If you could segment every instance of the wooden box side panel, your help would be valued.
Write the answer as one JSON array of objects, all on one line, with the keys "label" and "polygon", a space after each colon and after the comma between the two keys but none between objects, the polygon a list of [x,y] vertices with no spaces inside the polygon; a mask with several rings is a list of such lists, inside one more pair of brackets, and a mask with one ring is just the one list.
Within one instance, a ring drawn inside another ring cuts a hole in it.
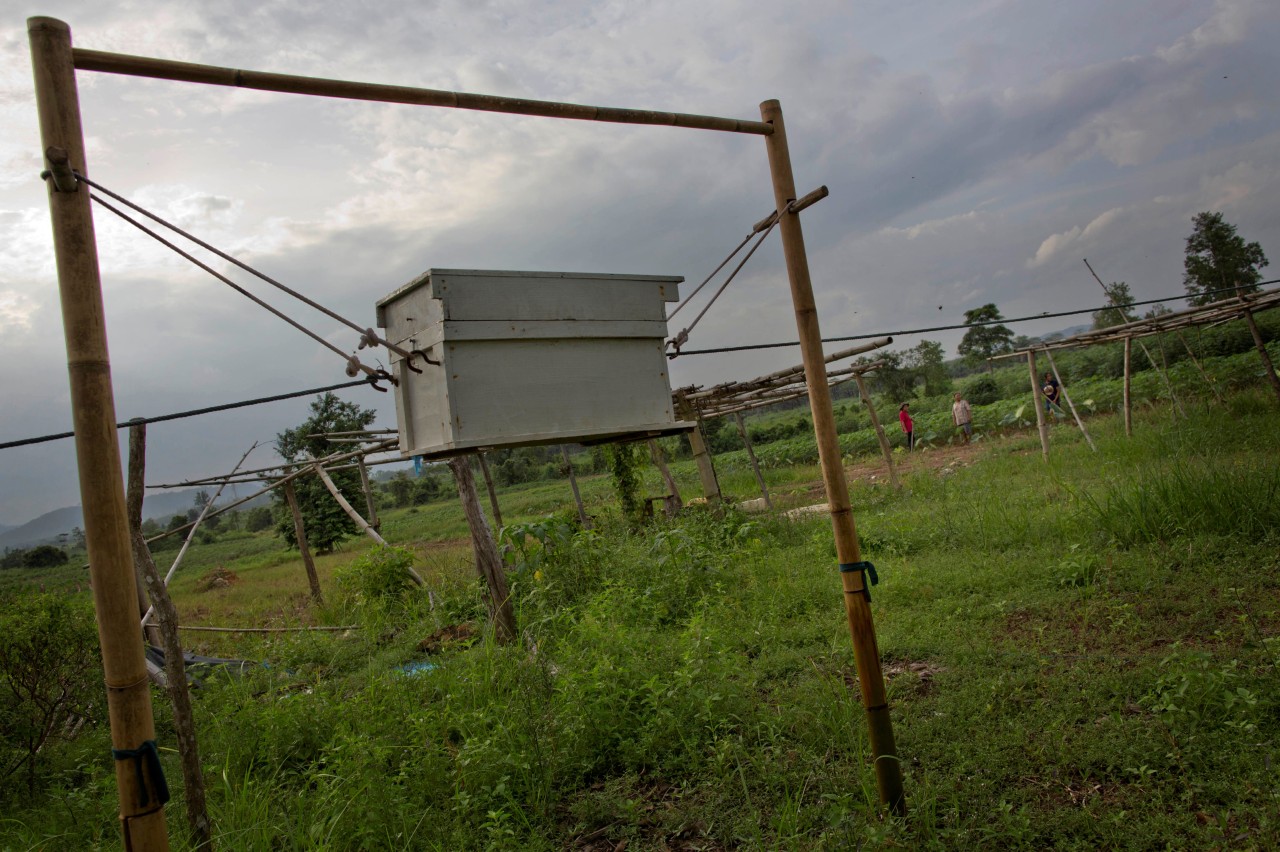
[{"label": "wooden box side panel", "polygon": [[450,444],[453,439],[449,410],[449,386],[447,366],[437,366],[423,363],[419,357],[413,362],[423,370],[419,374],[406,369],[403,359],[394,361],[394,373],[399,381],[395,394],[397,418],[401,452],[406,455],[419,454],[425,448],[436,448]]},{"label": "wooden box side panel", "polygon": [[665,302],[678,299],[678,281],[652,280],[648,279],[559,277],[513,273],[489,276],[441,273],[432,275],[429,290],[442,303],[444,320],[638,320],[665,321]]}]

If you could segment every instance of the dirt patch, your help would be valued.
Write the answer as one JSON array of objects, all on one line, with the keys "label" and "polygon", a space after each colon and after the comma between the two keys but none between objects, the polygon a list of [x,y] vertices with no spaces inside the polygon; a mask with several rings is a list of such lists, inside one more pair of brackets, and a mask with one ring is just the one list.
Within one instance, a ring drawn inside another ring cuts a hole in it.
[{"label": "dirt patch", "polygon": [[227,588],[239,582],[240,578],[235,572],[222,566],[218,566],[201,576],[195,583],[195,589],[200,592],[207,592]]},{"label": "dirt patch", "polygon": [[463,643],[470,644],[476,640],[476,629],[473,623],[467,622],[460,624],[448,625],[436,631],[418,643],[417,650],[422,653],[429,654],[438,654],[451,646]]},{"label": "dirt patch", "polygon": [[[985,442],[967,444],[945,445],[903,453],[894,453],[894,464],[899,476],[925,471],[953,470],[972,464],[976,458],[986,452]],[[889,477],[883,458],[877,455],[864,457],[854,464],[844,467],[849,479],[871,482],[888,482]]]}]

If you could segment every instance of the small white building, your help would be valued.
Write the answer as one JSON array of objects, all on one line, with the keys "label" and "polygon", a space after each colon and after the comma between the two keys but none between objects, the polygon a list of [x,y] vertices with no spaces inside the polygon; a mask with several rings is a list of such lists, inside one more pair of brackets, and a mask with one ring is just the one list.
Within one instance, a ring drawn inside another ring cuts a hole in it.
[{"label": "small white building", "polygon": [[624,436],[648,436],[684,431],[693,425],[675,421],[664,342],[667,336],[665,303],[676,301],[682,277],[475,270],[431,269],[377,302],[377,322],[392,343],[417,352],[409,369],[401,355],[392,358],[401,454],[408,456],[445,456],[476,448],[603,441]]}]

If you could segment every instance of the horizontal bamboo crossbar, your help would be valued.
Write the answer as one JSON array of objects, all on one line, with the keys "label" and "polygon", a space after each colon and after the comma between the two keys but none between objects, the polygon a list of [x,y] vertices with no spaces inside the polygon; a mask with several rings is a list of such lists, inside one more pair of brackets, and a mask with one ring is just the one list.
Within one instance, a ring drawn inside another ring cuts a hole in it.
[{"label": "horizontal bamboo crossbar", "polygon": [[84,49],[73,48],[73,59],[77,70],[98,72],[266,91],[365,101],[451,108],[601,122],[647,125],[660,125],[768,136],[773,132],[772,126],[764,122],[692,114],[595,106],[383,84],[376,84],[236,69]]},{"label": "horizontal bamboo crossbar", "polygon": [[250,633],[274,633],[312,631],[344,631],[358,629],[359,625],[337,626],[311,626],[263,628],[219,627],[178,625],[178,629],[183,630],[201,632]]}]

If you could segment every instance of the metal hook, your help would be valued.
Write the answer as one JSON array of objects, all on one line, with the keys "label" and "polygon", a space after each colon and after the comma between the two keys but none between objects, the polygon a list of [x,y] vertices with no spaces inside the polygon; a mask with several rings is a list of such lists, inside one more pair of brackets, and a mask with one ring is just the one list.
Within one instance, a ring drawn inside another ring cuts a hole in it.
[{"label": "metal hook", "polygon": [[426,351],[419,349],[413,349],[410,353],[421,356],[426,363],[435,366],[440,366],[442,362],[441,361],[432,359]]}]

